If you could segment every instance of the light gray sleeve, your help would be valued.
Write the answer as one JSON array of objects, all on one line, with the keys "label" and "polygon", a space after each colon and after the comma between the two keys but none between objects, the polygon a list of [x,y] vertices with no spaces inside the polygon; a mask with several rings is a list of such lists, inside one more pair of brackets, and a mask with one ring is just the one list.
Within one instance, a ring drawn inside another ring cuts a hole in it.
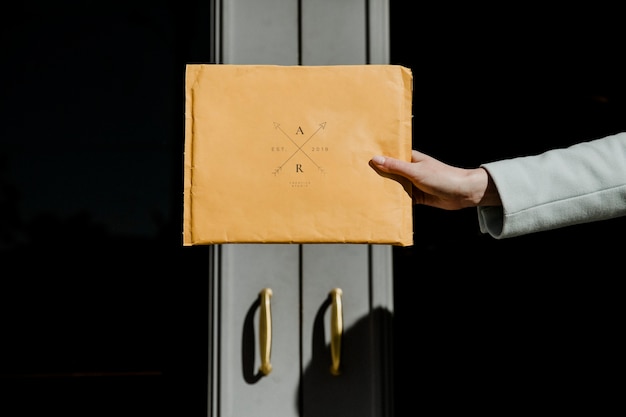
[{"label": "light gray sleeve", "polygon": [[478,207],[478,214],[480,230],[498,239],[511,237],[583,223],[608,219],[626,215],[626,133],[620,133],[591,141],[580,143],[564,149],[554,149],[538,155],[521,157],[488,163],[482,165],[490,174],[500,194],[503,207]]}]

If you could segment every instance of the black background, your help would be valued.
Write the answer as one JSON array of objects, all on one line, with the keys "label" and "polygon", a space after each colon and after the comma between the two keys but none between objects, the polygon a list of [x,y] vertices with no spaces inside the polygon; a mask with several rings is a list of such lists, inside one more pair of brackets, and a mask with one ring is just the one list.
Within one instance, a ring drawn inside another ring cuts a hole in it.
[{"label": "black background", "polygon": [[[570,412],[601,414],[618,403],[618,390],[612,379],[623,371],[621,352],[625,346],[618,336],[624,314],[621,280],[624,275],[622,235],[625,223],[623,218],[503,240],[479,234],[476,210],[450,212],[415,206],[414,247],[394,249],[396,301],[396,402],[399,410],[416,409],[415,415],[474,413],[498,415]],[[624,46],[624,34],[613,10],[592,7],[548,9],[544,7],[479,8],[475,5],[420,9],[410,13],[392,2],[392,62],[410,66],[414,72],[414,147],[452,164],[468,167],[493,160],[531,154],[623,131],[626,127],[624,64],[619,52]]]},{"label": "black background", "polygon": [[[206,415],[207,248],[181,248],[182,154],[184,131],[184,64],[209,61],[208,5],[198,1],[119,1],[19,3],[1,16],[2,55],[0,147],[0,344],[0,414],[14,416],[56,412],[62,415]],[[500,241],[480,234],[475,210],[450,212],[415,206],[415,246],[394,249],[395,287],[395,396],[397,416],[471,411],[504,415],[517,411],[587,411],[595,413],[617,403],[623,364],[621,282],[624,275],[622,242],[623,218]],[[470,167],[492,160],[536,153],[626,130],[623,37],[617,11],[595,8],[548,10],[542,7],[414,6],[391,1],[391,63],[411,67],[414,77],[414,147],[451,164]]]}]

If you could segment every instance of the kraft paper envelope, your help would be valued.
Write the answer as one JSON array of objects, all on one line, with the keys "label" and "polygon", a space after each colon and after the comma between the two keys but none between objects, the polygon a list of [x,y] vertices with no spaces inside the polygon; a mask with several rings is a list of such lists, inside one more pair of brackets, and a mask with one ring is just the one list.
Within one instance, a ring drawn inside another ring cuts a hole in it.
[{"label": "kraft paper envelope", "polygon": [[188,64],[186,70],[186,124],[185,129],[183,245],[235,243],[372,243],[408,246],[413,244],[411,183],[401,178],[389,178],[374,170],[368,163],[373,155],[387,155],[411,161],[412,75],[409,69],[394,65],[301,66],[203,64]]}]

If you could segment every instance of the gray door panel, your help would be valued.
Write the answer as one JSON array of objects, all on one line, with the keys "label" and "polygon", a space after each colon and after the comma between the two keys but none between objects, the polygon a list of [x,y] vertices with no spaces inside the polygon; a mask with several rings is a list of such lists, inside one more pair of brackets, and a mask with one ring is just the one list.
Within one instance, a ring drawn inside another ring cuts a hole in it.
[{"label": "gray door panel", "polygon": [[[258,417],[297,416],[297,394],[295,390],[300,379],[299,259],[299,249],[297,245],[275,245],[233,244],[220,247],[221,278],[219,330],[219,387],[221,416],[253,416]],[[271,298],[271,372],[264,377],[259,371],[261,363],[260,348],[261,330],[259,326],[260,317],[259,294],[263,288],[270,288],[273,294]]]}]

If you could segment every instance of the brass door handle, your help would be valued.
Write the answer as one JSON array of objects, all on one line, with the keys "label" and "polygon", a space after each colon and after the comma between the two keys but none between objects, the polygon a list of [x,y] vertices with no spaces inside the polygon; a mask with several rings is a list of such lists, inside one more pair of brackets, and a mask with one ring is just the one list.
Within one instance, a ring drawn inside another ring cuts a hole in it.
[{"label": "brass door handle", "polygon": [[331,300],[332,304],[331,309],[331,341],[330,339],[331,357],[332,362],[331,364],[330,371],[332,375],[339,375],[340,373],[341,345],[343,333],[343,318],[342,295],[342,290],[339,288],[334,288],[330,293]]},{"label": "brass door handle", "polygon": [[259,370],[263,375],[267,375],[272,371],[271,358],[272,330],[271,307],[270,299],[271,299],[273,293],[270,288],[265,288],[259,293],[260,303],[259,334],[259,339],[261,360],[261,364]]}]

